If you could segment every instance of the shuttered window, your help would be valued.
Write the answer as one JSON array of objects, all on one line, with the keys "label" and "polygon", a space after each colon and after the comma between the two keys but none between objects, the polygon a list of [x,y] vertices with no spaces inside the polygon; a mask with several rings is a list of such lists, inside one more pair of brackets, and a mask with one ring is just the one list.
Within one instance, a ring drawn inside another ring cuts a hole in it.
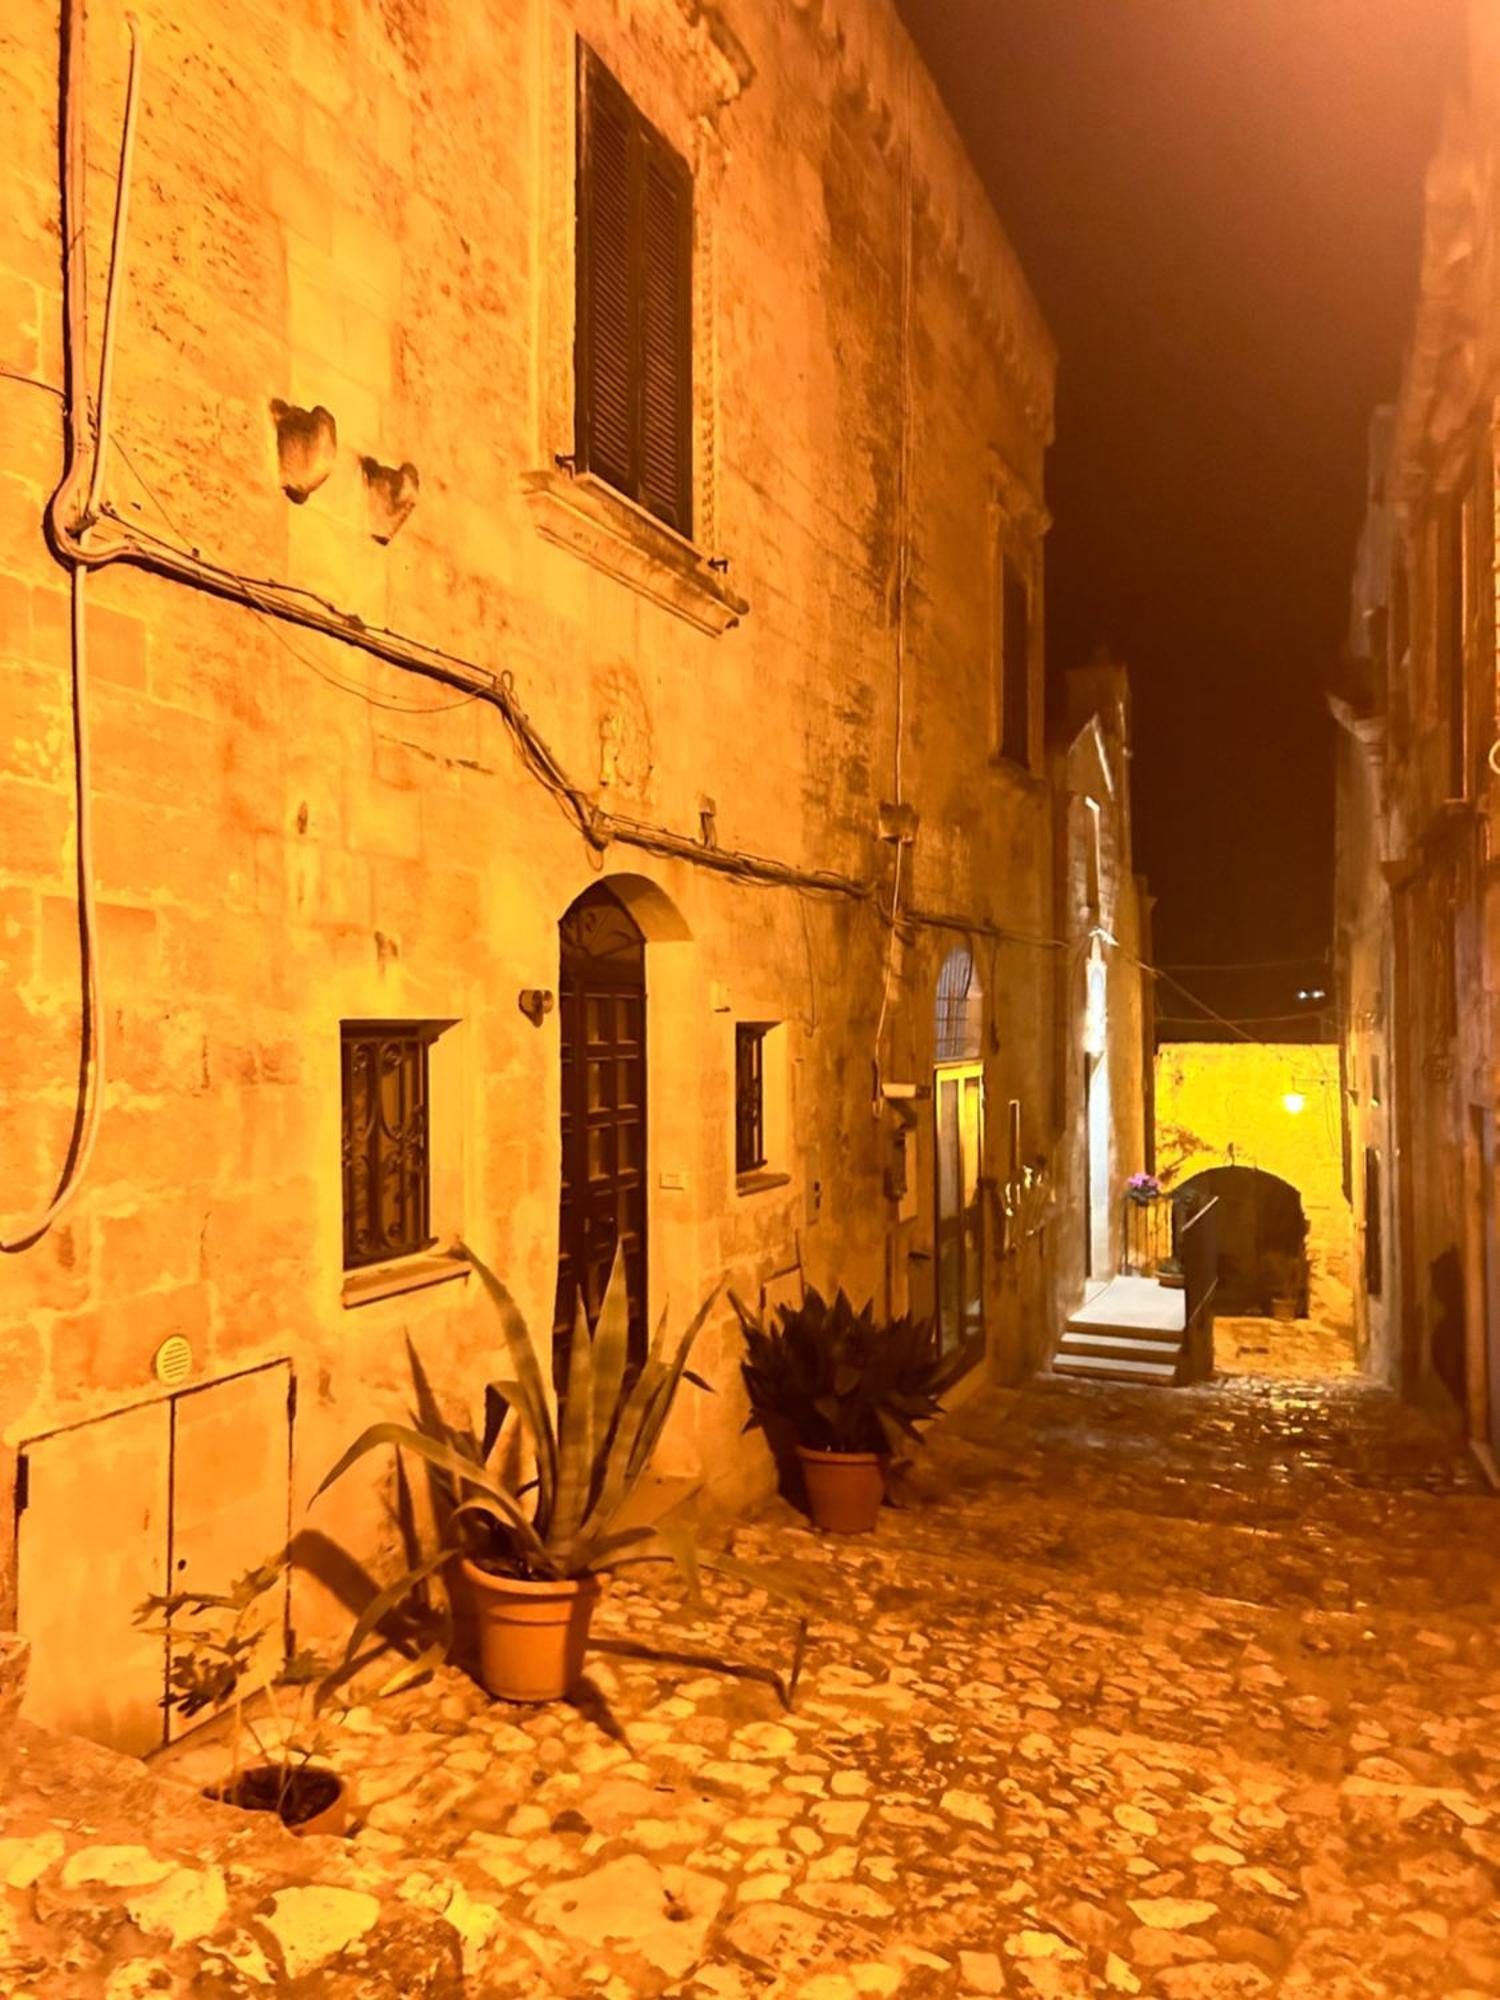
[{"label": "shuttered window", "polygon": [[691,372],[692,176],[686,163],[643,116],[593,53],[580,45],[576,375],[576,463],[640,504],[685,537],[692,532]]}]

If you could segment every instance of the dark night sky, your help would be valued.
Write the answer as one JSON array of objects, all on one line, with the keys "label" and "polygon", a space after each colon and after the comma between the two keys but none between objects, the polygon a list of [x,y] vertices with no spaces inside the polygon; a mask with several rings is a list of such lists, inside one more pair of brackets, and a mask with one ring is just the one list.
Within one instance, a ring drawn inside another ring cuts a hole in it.
[{"label": "dark night sky", "polygon": [[[1056,443],[1049,462],[1048,661],[1051,678],[1106,642],[1130,664],[1135,698],[1137,859],[1158,894],[1156,956],[1164,965],[1282,958],[1325,950],[1330,920],[1332,726],[1322,696],[1341,643],[1370,409],[1393,392],[1414,311],[1424,166],[1436,142],[1444,97],[1463,77],[1460,0],[901,0],[901,6],[1026,268],[1061,351]],[[1296,971],[1242,980],[1188,976],[1216,1006],[1245,1016],[1295,1004]]]}]

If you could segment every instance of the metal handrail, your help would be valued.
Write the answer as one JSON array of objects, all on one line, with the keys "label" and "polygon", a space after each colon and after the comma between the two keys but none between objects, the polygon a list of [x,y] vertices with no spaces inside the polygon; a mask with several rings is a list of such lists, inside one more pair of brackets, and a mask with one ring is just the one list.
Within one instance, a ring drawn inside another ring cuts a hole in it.
[{"label": "metal handrail", "polygon": [[1194,1208],[1191,1214],[1179,1215],[1177,1234],[1184,1284],[1185,1331],[1191,1346],[1218,1287],[1217,1250],[1217,1224],[1205,1227],[1219,1205],[1219,1197],[1213,1196]]}]

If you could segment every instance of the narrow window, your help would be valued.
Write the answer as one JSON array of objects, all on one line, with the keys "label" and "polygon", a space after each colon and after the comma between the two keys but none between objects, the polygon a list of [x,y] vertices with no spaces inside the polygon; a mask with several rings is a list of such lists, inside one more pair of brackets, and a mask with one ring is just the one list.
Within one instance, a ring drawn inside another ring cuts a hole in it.
[{"label": "narrow window", "polygon": [[1383,1248],[1382,1244],[1380,1158],[1377,1149],[1368,1146],[1365,1150],[1365,1249],[1364,1268],[1366,1292],[1369,1297],[1380,1297],[1382,1289]]},{"label": "narrow window", "polygon": [[743,1175],[759,1172],[767,1167],[765,1124],[765,1044],[769,1023],[737,1023],[736,1027],[735,1114],[735,1146],[736,1174]]},{"label": "narrow window", "polygon": [[1439,678],[1446,711],[1449,756],[1448,797],[1458,800],[1467,797],[1467,701],[1464,652],[1466,591],[1465,586],[1465,505],[1462,493],[1455,492],[1443,497],[1438,525],[1437,563],[1438,571],[1437,636]]},{"label": "narrow window", "polygon": [[1029,595],[1025,578],[1009,555],[1002,558],[1001,709],[1001,756],[1024,766],[1029,764],[1030,712],[1030,660]]},{"label": "narrow window", "polygon": [[693,184],[689,166],[642,115],[599,59],[580,45],[577,207],[576,463],[638,503],[686,538],[692,533],[691,315]]},{"label": "narrow window", "polygon": [[428,1054],[445,1023],[356,1021],[342,1023],[342,1136],[344,1269],[352,1270],[431,1248],[430,1224]]}]

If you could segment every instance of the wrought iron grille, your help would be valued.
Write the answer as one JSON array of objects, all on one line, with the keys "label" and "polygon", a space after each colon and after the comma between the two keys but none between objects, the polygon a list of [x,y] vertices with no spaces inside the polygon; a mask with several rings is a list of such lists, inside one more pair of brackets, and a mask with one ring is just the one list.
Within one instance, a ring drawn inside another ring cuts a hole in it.
[{"label": "wrought iron grille", "polygon": [[432,1245],[429,1223],[429,1130],[428,1051],[442,1024],[361,1022],[342,1024],[342,1133],[344,1269],[354,1269],[421,1251]]},{"label": "wrought iron grille", "polygon": [[758,1171],[766,1166],[764,1119],[764,1043],[767,1030],[764,1024],[740,1023],[736,1025],[736,1076],[735,1097],[736,1135],[736,1172],[741,1175]]}]

